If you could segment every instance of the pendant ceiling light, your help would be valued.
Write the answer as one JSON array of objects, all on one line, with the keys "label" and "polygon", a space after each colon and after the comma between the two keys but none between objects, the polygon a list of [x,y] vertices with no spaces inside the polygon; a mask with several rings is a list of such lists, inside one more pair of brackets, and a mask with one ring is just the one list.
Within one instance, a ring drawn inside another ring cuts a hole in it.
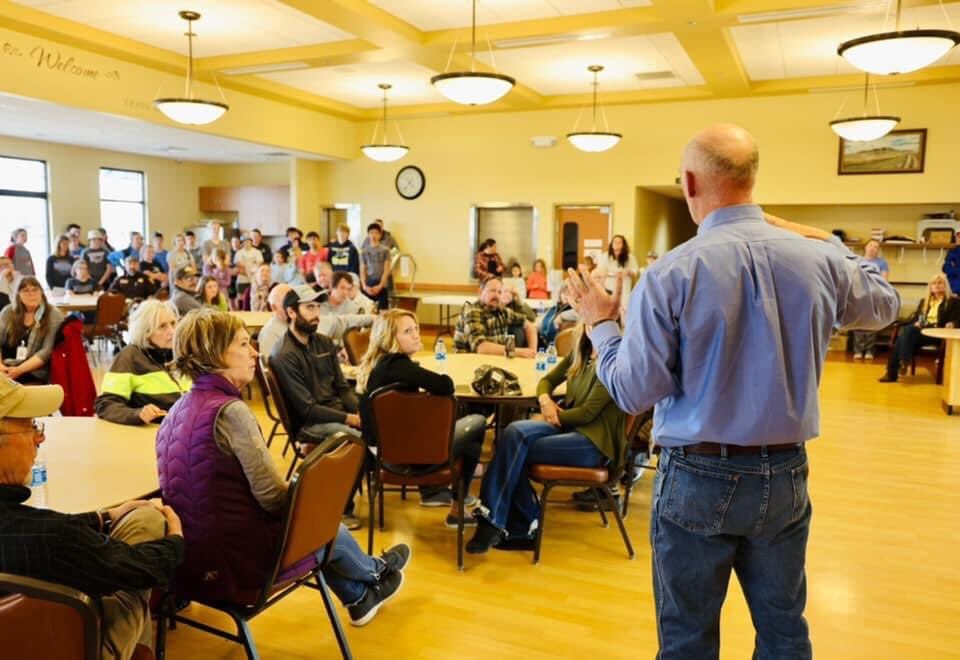
[{"label": "pendant ceiling light", "polygon": [[196,98],[193,89],[193,58],[192,39],[195,35],[192,30],[192,22],[200,19],[201,15],[193,11],[180,11],[178,16],[187,21],[188,28],[185,34],[188,38],[188,63],[184,97],[166,97],[154,99],[154,104],[162,113],[170,119],[182,124],[199,125],[208,124],[220,118],[229,108],[226,103],[206,100]]},{"label": "pendant ceiling light", "polygon": [[[605,67],[598,65],[592,65],[587,68],[593,75],[592,129],[588,131],[577,131],[576,123],[573,131],[566,136],[572,145],[584,152],[601,152],[609,150],[619,142],[622,137],[619,133],[610,132],[606,121],[606,117],[601,108],[601,114],[606,131],[597,131],[597,117],[598,105],[597,101],[598,75]],[[578,117],[577,124],[580,122]]]},{"label": "pendant ceiling light", "polygon": [[[510,91],[515,84],[515,79],[506,75],[495,73],[480,72],[476,71],[476,0],[473,0],[473,5],[471,36],[471,70],[460,72],[446,72],[432,77],[431,82],[438,91],[450,100],[463,105],[484,105],[497,101]],[[455,43],[450,58],[455,51]]]},{"label": "pendant ceiling light", "polygon": [[855,67],[865,72],[880,75],[888,75],[912,72],[926,67],[936,62],[960,42],[960,33],[951,30],[929,29],[900,30],[901,8],[901,0],[897,0],[896,31],[868,35],[843,42],[838,48],[837,53]]},{"label": "pendant ceiling light", "polygon": [[361,150],[368,158],[380,162],[390,162],[395,161],[405,156],[409,148],[403,144],[402,136],[400,136],[400,144],[387,144],[387,92],[392,86],[386,83],[382,83],[377,86],[383,91],[383,115],[382,119],[383,127],[381,143],[377,143],[377,134],[381,119],[377,121],[371,143],[362,146]]},{"label": "pendant ceiling light", "polygon": [[900,121],[900,117],[879,115],[879,101],[874,88],[877,110],[877,115],[867,115],[869,76],[868,73],[865,77],[864,89],[863,116],[839,119],[830,122],[831,129],[838,135],[848,141],[869,141],[877,139],[889,133]]}]

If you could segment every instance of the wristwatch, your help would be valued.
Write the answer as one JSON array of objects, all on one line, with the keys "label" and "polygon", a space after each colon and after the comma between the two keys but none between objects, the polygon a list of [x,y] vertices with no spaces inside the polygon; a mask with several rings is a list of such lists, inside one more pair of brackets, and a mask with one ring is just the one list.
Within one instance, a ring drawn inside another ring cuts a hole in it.
[{"label": "wristwatch", "polygon": [[113,522],[112,516],[106,508],[102,508],[97,511],[97,513],[101,520],[101,531],[106,534],[109,534],[112,528]]}]

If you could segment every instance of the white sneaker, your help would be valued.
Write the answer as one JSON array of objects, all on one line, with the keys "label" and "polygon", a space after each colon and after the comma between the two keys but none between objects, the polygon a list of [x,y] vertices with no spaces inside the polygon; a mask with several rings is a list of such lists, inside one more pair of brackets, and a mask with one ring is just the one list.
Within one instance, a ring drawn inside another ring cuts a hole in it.
[{"label": "white sneaker", "polygon": [[855,352],[853,356],[854,361],[855,360],[859,360],[864,359],[864,354]]},{"label": "white sneaker", "polygon": [[864,354],[864,359],[867,360],[872,360],[874,359],[874,355],[872,352],[868,352]]}]

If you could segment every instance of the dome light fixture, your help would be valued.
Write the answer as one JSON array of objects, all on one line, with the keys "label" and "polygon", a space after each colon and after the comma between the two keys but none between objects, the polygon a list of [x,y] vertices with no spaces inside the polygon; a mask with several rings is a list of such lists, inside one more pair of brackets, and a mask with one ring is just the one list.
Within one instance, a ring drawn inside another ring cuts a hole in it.
[{"label": "dome light fixture", "polygon": [[609,150],[617,144],[622,138],[621,134],[609,131],[605,114],[601,110],[601,114],[606,131],[597,131],[597,116],[598,104],[597,100],[598,74],[605,68],[600,65],[592,65],[587,68],[593,75],[593,91],[592,112],[593,116],[592,127],[591,131],[576,131],[579,117],[574,127],[574,132],[568,133],[566,137],[574,147],[586,152],[601,152]]},{"label": "dome light fixture", "polygon": [[902,0],[897,0],[896,19],[896,30],[864,36],[846,41],[839,45],[837,53],[859,70],[877,75],[892,75],[913,72],[934,64],[960,42],[960,33],[952,30],[928,29],[900,30]]},{"label": "dome light fixture", "polygon": [[185,10],[179,12],[180,18],[187,21],[188,28],[185,34],[188,38],[188,60],[187,73],[184,97],[162,97],[154,100],[154,105],[166,116],[177,123],[192,125],[205,125],[217,120],[229,109],[227,103],[200,99],[196,98],[193,89],[193,59],[192,38],[197,35],[192,31],[192,22],[200,19],[201,15],[194,11]]},{"label": "dome light fixture", "polygon": [[382,140],[379,144],[376,138],[381,119],[375,124],[374,133],[370,144],[362,145],[361,150],[369,159],[380,162],[393,162],[405,156],[410,149],[403,144],[402,134],[400,137],[400,144],[387,144],[387,94],[392,85],[386,83],[382,83],[377,86],[383,91],[383,115],[382,119],[383,125]]},{"label": "dome light fixture", "polygon": [[[476,0],[472,1],[471,52],[471,71],[446,72],[431,77],[431,84],[444,96],[454,102],[464,105],[487,105],[500,99],[512,89],[516,82],[514,78],[503,74],[476,71]],[[456,43],[451,53],[452,58]]]},{"label": "dome light fixture", "polygon": [[842,138],[848,141],[869,141],[878,139],[889,133],[900,122],[900,117],[879,114],[879,101],[874,87],[877,109],[877,115],[867,115],[869,77],[869,73],[865,77],[864,90],[864,104],[862,116],[837,119],[830,122],[831,129]]}]

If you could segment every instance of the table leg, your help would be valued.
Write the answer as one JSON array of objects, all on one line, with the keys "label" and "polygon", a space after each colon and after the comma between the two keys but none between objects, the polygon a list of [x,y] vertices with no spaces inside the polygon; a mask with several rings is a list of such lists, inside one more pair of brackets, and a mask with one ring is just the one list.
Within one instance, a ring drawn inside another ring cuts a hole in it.
[{"label": "table leg", "polygon": [[946,339],[945,360],[943,372],[943,407],[948,415],[953,415],[953,408],[960,406],[960,359],[957,353],[960,348],[960,340]]}]

